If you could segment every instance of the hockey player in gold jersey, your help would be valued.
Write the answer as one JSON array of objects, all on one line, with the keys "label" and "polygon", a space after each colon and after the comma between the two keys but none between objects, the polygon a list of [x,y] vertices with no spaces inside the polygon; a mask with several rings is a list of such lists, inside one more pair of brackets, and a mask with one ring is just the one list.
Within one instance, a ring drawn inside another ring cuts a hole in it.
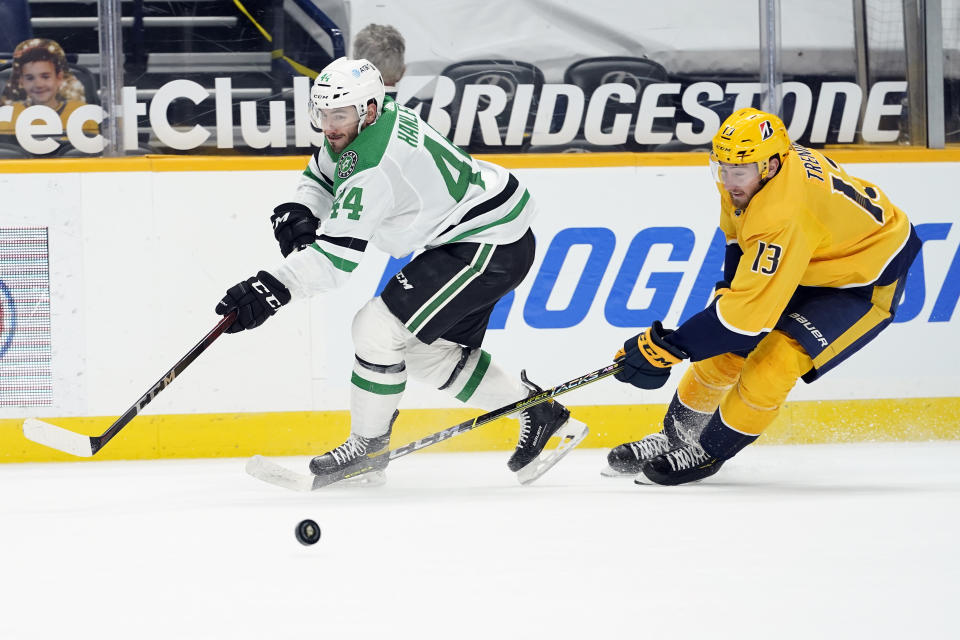
[{"label": "hockey player in gold jersey", "polygon": [[869,342],[892,321],[902,293],[907,271],[921,244],[906,215],[874,184],[852,176],[825,155],[790,142],[782,121],[777,116],[749,108],[736,111],[722,124],[712,143],[711,166],[721,197],[720,227],[728,239],[723,278],[710,305],[671,332],[656,321],[650,329],[628,340],[616,357],[626,365],[616,378],[644,389],[660,388],[667,381],[671,367],[685,359],[691,360],[664,418],[664,431],[614,448],[607,457],[613,472],[638,474],[638,481],[672,485],[703,479],[757,438],[773,420],[799,377],[810,384]]}]

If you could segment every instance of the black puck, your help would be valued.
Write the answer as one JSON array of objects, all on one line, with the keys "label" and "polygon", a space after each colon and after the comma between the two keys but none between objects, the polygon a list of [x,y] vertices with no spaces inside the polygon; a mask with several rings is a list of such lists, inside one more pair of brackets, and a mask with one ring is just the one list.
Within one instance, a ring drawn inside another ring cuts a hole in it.
[{"label": "black puck", "polygon": [[318,542],[321,536],[321,530],[317,523],[310,519],[306,519],[297,524],[295,530],[295,534],[298,541],[305,546],[309,546]]}]

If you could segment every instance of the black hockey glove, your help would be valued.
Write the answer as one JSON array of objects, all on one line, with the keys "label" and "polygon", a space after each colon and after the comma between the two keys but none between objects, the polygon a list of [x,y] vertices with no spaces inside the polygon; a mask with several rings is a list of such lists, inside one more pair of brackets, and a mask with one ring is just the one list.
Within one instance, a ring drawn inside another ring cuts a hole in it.
[{"label": "black hockey glove", "polygon": [[669,377],[672,366],[687,358],[688,355],[678,348],[665,342],[664,338],[673,331],[664,329],[659,321],[655,321],[648,330],[626,341],[623,348],[616,353],[615,360],[623,362],[624,368],[614,376],[617,380],[645,389],[656,389],[662,387]]},{"label": "black hockey glove", "polygon": [[283,284],[268,272],[260,271],[257,275],[230,287],[223,298],[216,306],[215,312],[220,315],[226,315],[235,309],[239,310],[237,318],[225,332],[233,333],[258,327],[278,309],[291,300],[291,294]]},{"label": "black hockey glove", "polygon": [[271,217],[275,237],[280,245],[281,252],[284,257],[295,251],[300,250],[316,241],[316,235],[320,222],[305,205],[298,203],[284,203],[276,207]]}]

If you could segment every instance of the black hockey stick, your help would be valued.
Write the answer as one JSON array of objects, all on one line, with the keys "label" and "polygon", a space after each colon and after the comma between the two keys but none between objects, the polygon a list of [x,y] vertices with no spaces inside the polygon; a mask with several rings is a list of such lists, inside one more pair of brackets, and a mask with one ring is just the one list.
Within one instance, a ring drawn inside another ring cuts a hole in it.
[{"label": "black hockey stick", "polygon": [[87,436],[32,418],[26,419],[23,424],[23,432],[26,438],[37,443],[80,457],[92,457],[115,436],[148,404],[179,375],[231,325],[235,319],[237,312],[233,311],[221,319],[213,329],[155,383],[119,418],[100,436]]},{"label": "black hockey stick", "polygon": [[[391,461],[494,421],[502,417],[507,416],[620,372],[623,367],[622,362],[616,362],[605,367],[571,380],[532,396],[481,415],[397,448],[378,454],[386,457]],[[365,467],[345,470],[323,475],[305,474],[291,470],[265,457],[257,455],[249,459],[246,466],[247,473],[256,478],[285,488],[300,491],[314,491],[339,481],[361,475],[387,465],[372,463]]]}]

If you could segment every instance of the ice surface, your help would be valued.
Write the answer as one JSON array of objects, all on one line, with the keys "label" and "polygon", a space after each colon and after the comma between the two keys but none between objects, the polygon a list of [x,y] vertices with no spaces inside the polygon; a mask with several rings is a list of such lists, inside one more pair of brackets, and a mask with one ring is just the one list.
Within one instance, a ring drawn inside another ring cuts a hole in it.
[{"label": "ice surface", "polygon": [[[698,485],[669,488],[634,485],[629,479],[600,478],[605,450],[577,450],[532,486],[520,486],[505,465],[509,453],[417,454],[394,462],[385,487],[360,489],[330,487],[309,495],[288,492],[245,476],[241,459],[0,465],[0,639],[44,638],[410,638],[423,639],[600,638],[957,638],[954,610],[960,594],[960,442],[749,447],[714,477]],[[294,526],[303,518],[316,519],[323,531],[319,544],[304,548],[294,539]],[[306,470],[306,457],[284,460]]]}]

